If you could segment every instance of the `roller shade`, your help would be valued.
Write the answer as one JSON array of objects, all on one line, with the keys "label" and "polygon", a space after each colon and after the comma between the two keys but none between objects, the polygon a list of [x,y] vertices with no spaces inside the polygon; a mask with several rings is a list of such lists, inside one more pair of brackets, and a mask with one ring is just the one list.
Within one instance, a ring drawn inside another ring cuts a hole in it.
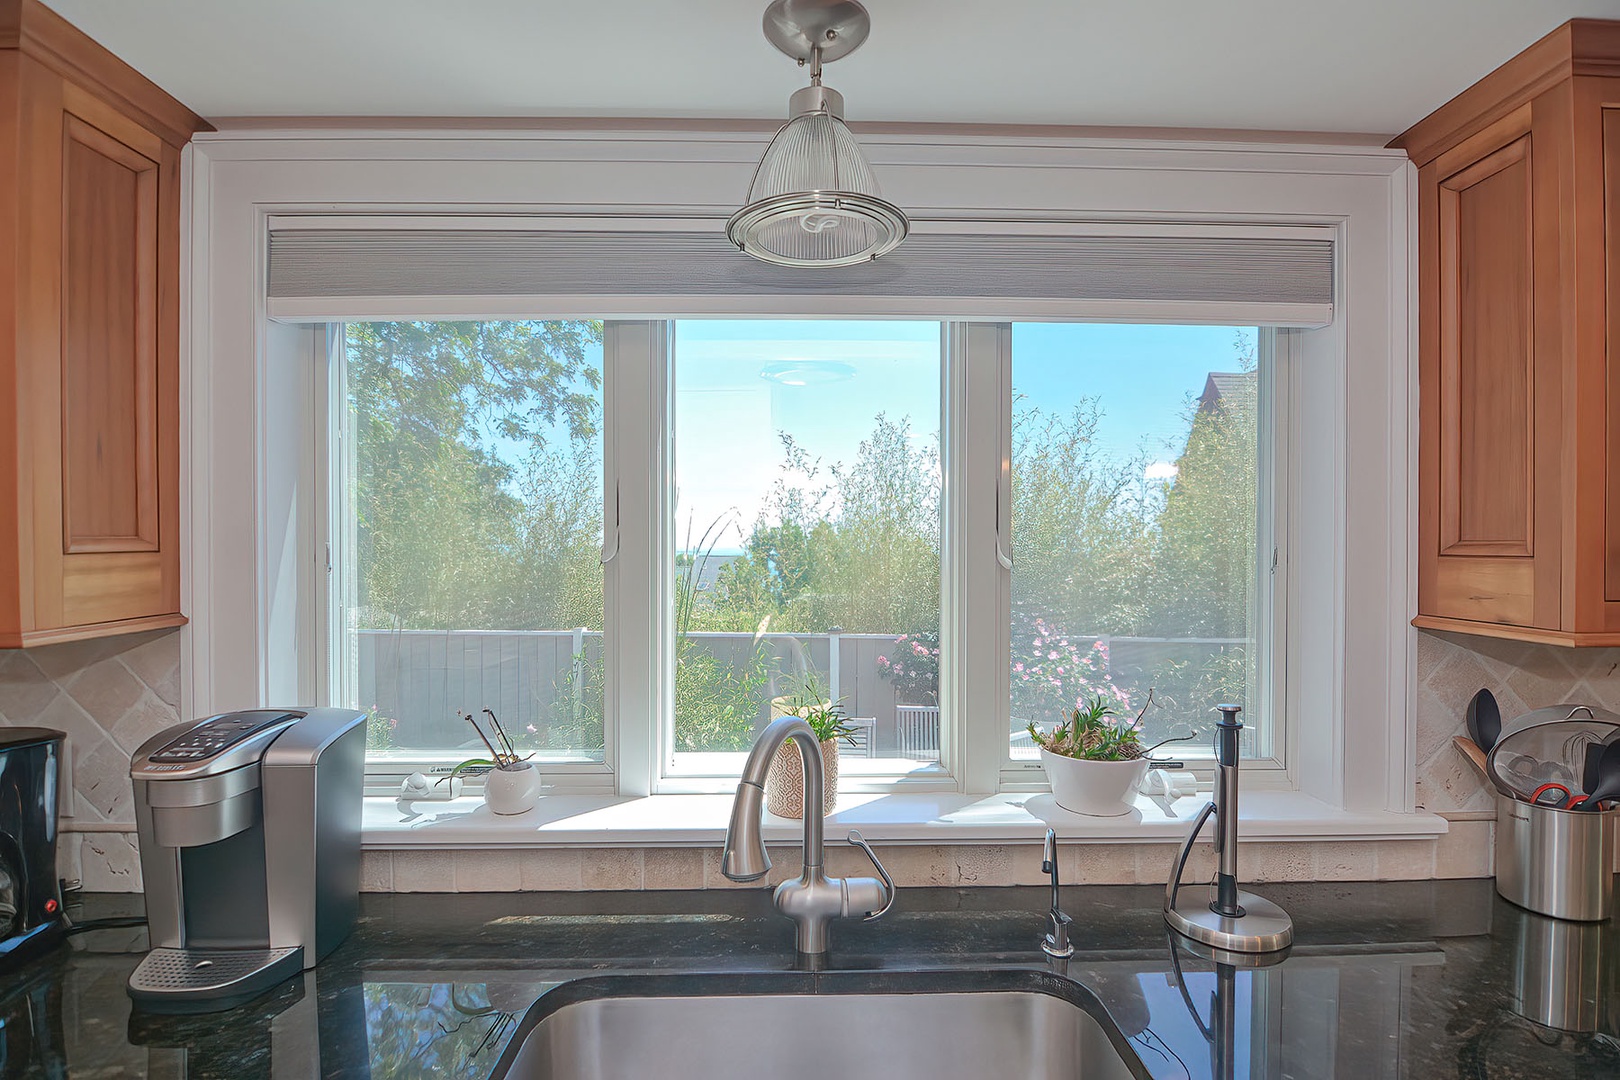
[{"label": "roller shade", "polygon": [[1322,234],[1242,235],[1151,234],[1053,235],[990,232],[917,232],[897,251],[873,263],[832,270],[781,268],[742,256],[719,231],[462,228],[273,228],[269,240],[268,291],[271,315],[283,318],[392,313],[441,301],[470,315],[507,308],[540,308],[533,313],[686,315],[728,312],[759,314],[883,313],[901,315],[1011,319],[1163,312],[1242,314],[1249,321],[1279,325],[1324,325],[1333,318],[1334,242]]}]

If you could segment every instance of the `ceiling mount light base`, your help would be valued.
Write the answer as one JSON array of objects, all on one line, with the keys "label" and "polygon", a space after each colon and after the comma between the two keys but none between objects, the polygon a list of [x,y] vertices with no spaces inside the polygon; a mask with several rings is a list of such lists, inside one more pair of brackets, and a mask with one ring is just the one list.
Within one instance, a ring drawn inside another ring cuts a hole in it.
[{"label": "ceiling mount light base", "polygon": [[864,43],[870,33],[870,17],[864,6],[855,0],[772,0],[763,17],[763,31],[770,43],[783,53],[801,63],[811,63],[818,49],[821,64],[830,63],[851,53]]}]

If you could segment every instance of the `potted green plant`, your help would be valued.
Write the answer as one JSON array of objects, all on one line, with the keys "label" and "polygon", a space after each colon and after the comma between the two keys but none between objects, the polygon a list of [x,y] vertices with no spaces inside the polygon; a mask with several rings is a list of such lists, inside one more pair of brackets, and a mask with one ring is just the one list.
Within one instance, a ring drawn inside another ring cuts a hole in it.
[{"label": "potted green plant", "polygon": [[[771,700],[772,719],[786,714],[804,720],[814,731],[820,744],[824,767],[824,811],[830,815],[836,807],[839,767],[839,741],[852,739],[854,729],[848,722],[840,701],[833,701],[812,672],[787,681],[786,693]],[[778,749],[767,775],[766,804],[770,813],[787,818],[802,818],[804,813],[804,779],[800,750],[789,740]]]},{"label": "potted green plant", "polygon": [[1121,816],[1133,810],[1133,798],[1147,772],[1148,764],[1139,736],[1142,712],[1133,719],[1120,718],[1104,695],[1094,693],[1049,731],[1043,731],[1031,721],[1027,730],[1038,749],[1058,806],[1088,816]]}]

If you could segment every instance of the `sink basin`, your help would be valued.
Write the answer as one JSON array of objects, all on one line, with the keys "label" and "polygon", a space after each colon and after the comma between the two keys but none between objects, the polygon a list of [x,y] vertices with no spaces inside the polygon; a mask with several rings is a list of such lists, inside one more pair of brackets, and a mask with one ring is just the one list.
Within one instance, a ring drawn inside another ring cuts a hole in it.
[{"label": "sink basin", "polygon": [[1040,971],[974,971],[709,974],[595,977],[561,985],[535,1003],[508,1044],[491,1080],[622,1080],[626,1078],[790,1080],[941,1080],[1016,1077],[1026,1080],[1113,1080],[1148,1075],[1094,997],[1079,985]]}]

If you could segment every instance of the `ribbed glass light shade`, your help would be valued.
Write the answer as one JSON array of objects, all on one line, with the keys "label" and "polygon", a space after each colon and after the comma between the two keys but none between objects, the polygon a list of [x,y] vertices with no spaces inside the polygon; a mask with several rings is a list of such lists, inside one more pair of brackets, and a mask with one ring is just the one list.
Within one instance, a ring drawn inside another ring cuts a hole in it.
[{"label": "ribbed glass light shade", "polygon": [[893,250],[905,237],[910,225],[901,209],[882,198],[870,166],[851,132],[840,118],[824,110],[796,115],[775,135],[756,171],[746,205],[728,220],[728,236],[744,253],[773,264],[808,267],[834,267],[866,262]]}]

